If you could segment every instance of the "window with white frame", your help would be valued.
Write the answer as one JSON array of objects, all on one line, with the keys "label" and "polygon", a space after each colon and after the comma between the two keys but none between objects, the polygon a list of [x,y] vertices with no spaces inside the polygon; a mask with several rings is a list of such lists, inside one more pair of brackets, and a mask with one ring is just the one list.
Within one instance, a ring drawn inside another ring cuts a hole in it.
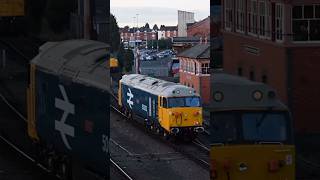
[{"label": "window with white frame", "polygon": [[184,71],[184,61],[182,60],[180,60],[180,71]]},{"label": "window with white frame", "polygon": [[190,61],[190,73],[194,73],[194,65],[193,61]]},{"label": "window with white frame", "polygon": [[267,39],[271,39],[272,33],[271,34],[272,30],[271,20],[272,14],[271,3],[268,1],[266,1],[266,24],[265,26],[266,30],[265,35]]},{"label": "window with white frame", "polygon": [[259,32],[259,36],[265,37],[266,33],[266,5],[265,1],[259,1],[259,26],[258,30]]},{"label": "window with white frame", "polygon": [[190,63],[187,59],[187,72],[190,72]]},{"label": "window with white frame", "polygon": [[198,74],[199,73],[198,69],[198,65],[197,62],[194,62],[195,69],[194,67],[195,71],[195,74]]},{"label": "window with white frame", "polygon": [[257,35],[258,33],[257,29],[259,28],[257,28],[258,22],[258,13],[257,0],[250,0],[249,3],[249,8],[248,6],[249,11],[248,14],[249,34],[253,35]]},{"label": "window with white frame", "polygon": [[188,61],[186,59],[184,63],[185,63],[184,67],[185,65],[185,72],[187,72],[188,68]]},{"label": "window with white frame", "polygon": [[224,17],[225,25],[225,30],[230,31],[233,23],[233,0],[226,0],[223,2],[225,2],[224,6],[225,12],[225,19]]},{"label": "window with white frame", "polygon": [[201,73],[204,74],[210,74],[210,67],[209,63],[202,63],[201,66]]},{"label": "window with white frame", "polygon": [[242,32],[242,34],[245,30],[245,10],[246,0],[237,0],[236,3],[236,31],[238,32]]},{"label": "window with white frame", "polygon": [[320,4],[313,4],[315,5],[294,6],[292,10],[292,25],[293,41],[298,41],[296,42],[303,41],[311,41],[309,42],[316,41],[320,41]]},{"label": "window with white frame", "polygon": [[275,33],[276,39],[278,41],[282,41],[283,39],[283,5],[279,3],[276,3],[275,10],[275,31],[276,35]]}]

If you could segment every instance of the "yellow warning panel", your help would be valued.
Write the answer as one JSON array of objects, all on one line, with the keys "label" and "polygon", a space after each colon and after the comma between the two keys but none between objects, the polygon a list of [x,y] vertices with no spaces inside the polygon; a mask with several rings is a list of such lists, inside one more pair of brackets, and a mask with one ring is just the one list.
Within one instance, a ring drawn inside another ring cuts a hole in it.
[{"label": "yellow warning panel", "polygon": [[8,17],[15,16],[13,17],[24,16],[25,14],[25,4],[24,0],[0,0],[0,17]]}]

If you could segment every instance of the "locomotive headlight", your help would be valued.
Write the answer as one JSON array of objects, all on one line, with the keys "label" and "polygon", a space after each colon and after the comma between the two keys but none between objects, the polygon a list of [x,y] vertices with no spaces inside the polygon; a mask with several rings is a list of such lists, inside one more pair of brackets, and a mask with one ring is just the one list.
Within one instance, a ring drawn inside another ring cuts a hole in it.
[{"label": "locomotive headlight", "polygon": [[222,101],[224,97],[223,98],[223,93],[219,91],[216,91],[213,96],[214,100],[218,102],[221,102]]},{"label": "locomotive headlight", "polygon": [[192,114],[195,116],[199,116],[200,115],[200,111],[197,111]]},{"label": "locomotive headlight", "polygon": [[254,91],[252,95],[254,99],[254,100],[259,101],[261,101],[263,97],[263,95],[261,91],[257,90],[255,91]]}]

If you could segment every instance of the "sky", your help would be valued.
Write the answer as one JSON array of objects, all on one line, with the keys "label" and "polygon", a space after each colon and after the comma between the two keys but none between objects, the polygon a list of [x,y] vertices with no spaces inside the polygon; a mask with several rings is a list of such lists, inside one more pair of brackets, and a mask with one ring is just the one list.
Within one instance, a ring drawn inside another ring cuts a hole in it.
[{"label": "sky", "polygon": [[[133,26],[133,23],[136,27],[138,21],[139,26],[144,26],[148,22],[151,29],[155,23],[159,28],[161,24],[171,26],[177,25],[178,21],[178,10],[182,10],[196,13],[195,14],[195,20],[198,21],[204,19],[210,15],[210,0],[110,0],[111,9],[111,13],[116,17],[119,27],[123,27],[126,25]],[[138,16],[135,14],[139,14]]]}]

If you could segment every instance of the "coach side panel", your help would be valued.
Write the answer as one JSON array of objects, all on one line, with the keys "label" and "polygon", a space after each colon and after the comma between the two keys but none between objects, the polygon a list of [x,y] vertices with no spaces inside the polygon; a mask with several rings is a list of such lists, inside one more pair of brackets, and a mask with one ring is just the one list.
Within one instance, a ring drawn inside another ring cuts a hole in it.
[{"label": "coach side panel", "polygon": [[110,134],[109,136],[110,97],[109,93],[96,88],[72,82],[67,79],[62,79],[52,74],[36,71],[36,77],[37,101],[36,122],[37,132],[41,141],[54,146],[56,150],[70,155],[74,158],[79,159],[92,168],[100,173],[105,175],[109,172],[107,170],[109,159],[108,145]]},{"label": "coach side panel", "polygon": [[122,100],[122,105],[131,110],[137,115],[143,118],[148,119],[155,121],[158,121],[158,98],[156,95],[146,92],[142,90],[131,87],[122,83],[121,85],[122,91],[121,90],[122,96],[121,94]]}]

